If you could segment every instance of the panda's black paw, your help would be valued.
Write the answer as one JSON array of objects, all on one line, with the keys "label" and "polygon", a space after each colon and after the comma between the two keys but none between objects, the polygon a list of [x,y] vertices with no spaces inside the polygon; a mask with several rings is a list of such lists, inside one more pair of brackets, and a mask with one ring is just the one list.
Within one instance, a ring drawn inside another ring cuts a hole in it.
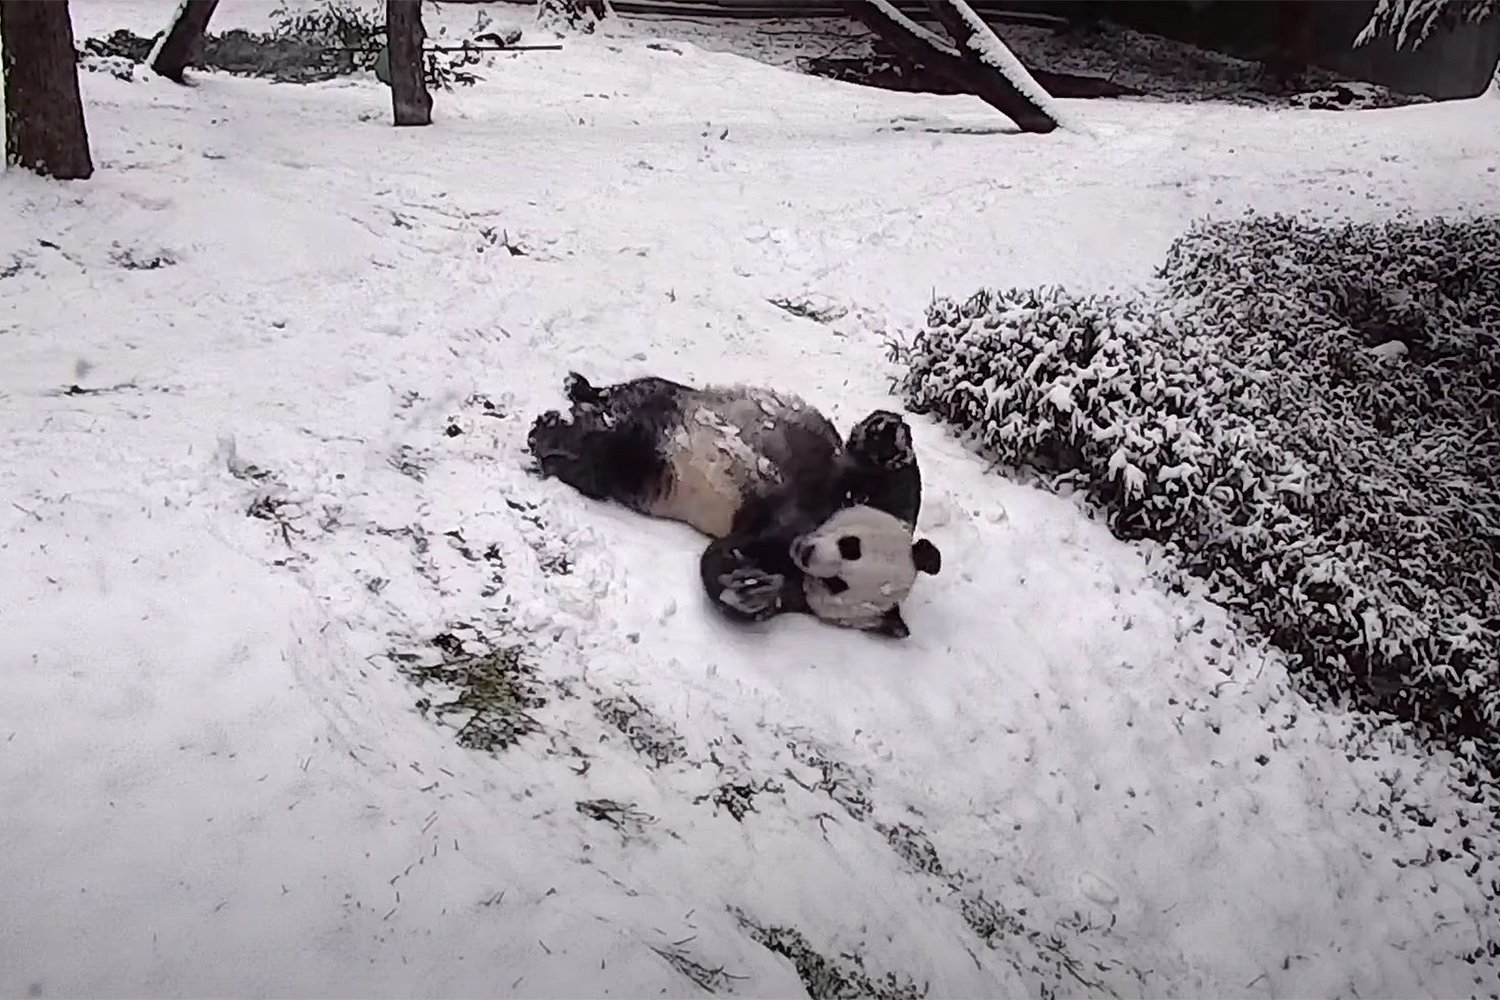
[{"label": "panda's black paw", "polygon": [[722,589],[718,597],[719,602],[736,613],[757,621],[774,613],[779,609],[781,592],[786,579],[780,574],[768,573],[749,567],[739,569],[720,575],[718,579]]},{"label": "panda's black paw", "polygon": [[905,466],[914,461],[914,451],[909,427],[901,416],[891,411],[877,410],[867,416],[851,429],[846,450],[865,464],[878,468],[893,469]]}]

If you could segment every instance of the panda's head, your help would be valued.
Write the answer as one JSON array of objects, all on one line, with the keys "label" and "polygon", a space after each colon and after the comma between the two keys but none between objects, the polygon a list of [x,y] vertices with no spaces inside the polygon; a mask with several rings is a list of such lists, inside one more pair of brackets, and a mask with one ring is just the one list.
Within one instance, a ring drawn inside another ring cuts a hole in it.
[{"label": "panda's head", "polygon": [[791,545],[791,559],[805,575],[804,588],[809,610],[819,619],[834,624],[903,639],[910,633],[900,613],[900,603],[909,593],[919,573],[938,574],[942,557],[936,546],[924,539],[913,542],[912,527],[894,516],[869,506],[853,506],[841,510],[815,529],[796,538]]}]

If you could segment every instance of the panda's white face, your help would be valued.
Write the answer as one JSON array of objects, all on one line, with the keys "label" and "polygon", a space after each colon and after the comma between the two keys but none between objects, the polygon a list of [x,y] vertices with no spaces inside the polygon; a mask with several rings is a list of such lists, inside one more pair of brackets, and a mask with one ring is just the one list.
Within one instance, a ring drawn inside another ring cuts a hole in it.
[{"label": "panda's white face", "polygon": [[941,558],[929,541],[913,542],[913,528],[896,517],[868,506],[855,506],[841,510],[816,529],[793,540],[790,557],[806,575],[804,587],[810,611],[820,619],[838,625],[904,637],[906,632],[898,604],[907,597],[919,572],[937,573]]}]

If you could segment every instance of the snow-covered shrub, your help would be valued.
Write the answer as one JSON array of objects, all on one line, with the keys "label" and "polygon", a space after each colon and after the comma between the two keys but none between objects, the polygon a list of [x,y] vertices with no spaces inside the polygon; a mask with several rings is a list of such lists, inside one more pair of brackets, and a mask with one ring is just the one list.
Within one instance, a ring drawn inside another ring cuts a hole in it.
[{"label": "snow-covered shrub", "polygon": [[537,0],[537,22],[539,26],[563,34],[574,32],[591,34],[607,11],[602,0]]},{"label": "snow-covered shrub", "polygon": [[909,404],[972,432],[1004,462],[1083,485],[1120,536],[1163,541],[1181,569],[1209,580],[1223,600],[1247,614],[1295,657],[1312,689],[1412,720],[1493,761],[1500,715],[1500,219],[1318,227],[1282,217],[1251,216],[1241,222],[1198,224],[1170,247],[1156,297],[1078,296],[1059,289],[982,291],[965,302],[936,301],[912,346],[902,388]]},{"label": "snow-covered shrub", "polygon": [[[326,0],[317,4],[273,8],[268,33],[231,29],[220,34],[205,33],[190,64],[194,68],[267,78],[286,83],[305,83],[327,80],[359,72],[374,72],[385,42],[385,25],[377,18],[378,6],[346,0]],[[483,11],[477,12],[474,26],[451,40],[444,25],[428,38],[424,55],[424,77],[429,86],[451,91],[454,85],[471,85],[480,78],[469,68],[483,62],[485,52],[476,45],[512,45],[522,36],[516,29],[501,34],[490,29],[490,17]],[[133,78],[133,65],[146,59],[158,36],[146,37],[121,29],[103,38],[84,38],[78,48],[85,69],[111,72],[126,79]]]},{"label": "snow-covered shrub", "polygon": [[[386,42],[386,28],[382,19],[383,5],[376,9],[352,0],[324,0],[309,6],[278,6],[272,13],[271,40],[302,42],[313,46],[327,59],[338,60],[346,72],[361,70],[374,71],[381,50]],[[454,51],[435,51],[423,48],[424,76],[429,86],[451,91],[454,84],[471,85],[479,79],[468,67],[481,62],[480,52],[470,47],[489,25],[489,16],[480,10],[473,29],[458,41]],[[427,39],[427,46],[445,43],[446,26]]]}]

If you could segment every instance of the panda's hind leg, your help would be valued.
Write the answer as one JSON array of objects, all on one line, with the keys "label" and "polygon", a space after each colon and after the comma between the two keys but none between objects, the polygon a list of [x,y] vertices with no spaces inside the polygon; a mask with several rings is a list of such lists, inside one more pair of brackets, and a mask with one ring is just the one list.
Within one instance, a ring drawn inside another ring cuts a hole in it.
[{"label": "panda's hind leg", "polygon": [[640,510],[664,478],[664,462],[645,429],[633,424],[605,425],[598,417],[585,414],[570,423],[559,411],[549,411],[536,418],[528,435],[528,446],[543,477],[555,477],[590,498],[614,500]]},{"label": "panda's hind leg", "polygon": [[602,406],[606,399],[606,392],[592,385],[585,376],[577,372],[569,372],[564,381],[563,387],[566,396],[571,403],[577,406]]}]

